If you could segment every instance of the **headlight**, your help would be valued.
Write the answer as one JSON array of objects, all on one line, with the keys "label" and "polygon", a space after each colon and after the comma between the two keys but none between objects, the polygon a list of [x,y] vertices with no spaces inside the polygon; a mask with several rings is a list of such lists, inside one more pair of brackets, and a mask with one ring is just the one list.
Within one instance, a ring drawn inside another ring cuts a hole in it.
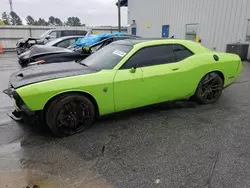
[{"label": "headlight", "polygon": [[35,65],[44,64],[46,62],[44,60],[40,60],[32,63],[29,63],[29,65]]},{"label": "headlight", "polygon": [[14,88],[9,88],[7,89],[6,89],[2,92],[4,93],[10,97],[13,98],[14,92],[15,92]]},{"label": "headlight", "polygon": [[29,57],[29,55],[26,55],[21,58],[25,59],[28,59]]},{"label": "headlight", "polygon": [[17,107],[20,108],[26,109],[24,108],[26,108],[24,103],[22,99],[15,90],[14,88],[9,88],[5,90],[4,89],[3,93],[7,94],[9,97],[14,99]]}]

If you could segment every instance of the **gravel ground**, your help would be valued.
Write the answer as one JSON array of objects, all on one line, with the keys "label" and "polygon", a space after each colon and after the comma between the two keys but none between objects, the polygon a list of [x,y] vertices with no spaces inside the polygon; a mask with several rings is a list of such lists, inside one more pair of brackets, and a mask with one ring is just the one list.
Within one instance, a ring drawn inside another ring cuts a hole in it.
[{"label": "gravel ground", "polygon": [[[250,83],[250,62],[244,62],[242,74],[236,83],[225,90],[220,100],[214,105],[199,106],[193,103],[183,102],[175,104],[166,104],[113,115],[99,119],[88,131],[66,138],[55,138],[47,128],[33,125],[19,124],[10,119],[6,114],[13,109],[12,101],[4,94],[0,93],[0,187],[16,188],[37,185],[41,188],[123,188],[169,188],[173,187],[186,188],[194,187],[201,188],[245,188],[250,187]],[[0,55],[0,90],[7,89],[9,75],[19,69],[15,54]]]}]

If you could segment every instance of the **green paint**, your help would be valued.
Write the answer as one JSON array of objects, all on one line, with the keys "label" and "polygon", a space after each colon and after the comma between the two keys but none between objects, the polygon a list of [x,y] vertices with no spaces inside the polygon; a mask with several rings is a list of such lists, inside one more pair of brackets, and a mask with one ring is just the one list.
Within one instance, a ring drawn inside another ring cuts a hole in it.
[{"label": "green paint", "polygon": [[[43,110],[47,102],[54,97],[60,94],[68,92],[81,92],[90,94],[97,102],[100,114],[103,115],[111,113],[144,106],[156,103],[167,101],[183,99],[191,97],[195,92],[199,82],[207,73],[214,71],[219,71],[224,75],[225,79],[224,87],[234,82],[239,75],[242,69],[241,59],[236,55],[230,54],[213,52],[194,42],[182,40],[157,40],[144,42],[134,45],[133,49],[111,70],[103,70],[99,72],[90,74],[63,78],[32,84],[16,90],[30,110]],[[140,68],[124,70],[118,70],[130,57],[140,49],[149,46],[164,44],[182,44],[191,50],[195,55],[180,62]],[[220,58],[217,63],[213,58],[214,53]],[[107,92],[103,92],[106,87]]]}]

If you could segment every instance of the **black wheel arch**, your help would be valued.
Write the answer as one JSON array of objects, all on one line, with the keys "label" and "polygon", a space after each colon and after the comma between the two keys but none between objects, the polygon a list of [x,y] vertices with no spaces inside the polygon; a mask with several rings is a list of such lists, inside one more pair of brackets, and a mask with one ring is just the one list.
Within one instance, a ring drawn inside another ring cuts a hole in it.
[{"label": "black wheel arch", "polygon": [[224,75],[221,71],[217,70],[214,71],[212,71],[207,73],[202,77],[200,79],[198,83],[197,84],[195,91],[196,92],[200,84],[203,79],[204,78],[209,74],[214,73],[218,74],[222,79],[224,85],[225,81],[225,79]]},{"label": "black wheel arch", "polygon": [[212,71],[205,74],[200,80],[197,86],[198,87],[200,83],[201,80],[209,74],[214,73],[215,73],[220,76],[224,84],[225,82],[225,78],[224,74],[220,71],[218,70],[214,70],[216,71]]},{"label": "black wheel arch", "polygon": [[219,75],[223,81],[223,83],[225,83],[225,79],[224,74],[220,71],[212,71],[215,73]]},{"label": "black wheel arch", "polygon": [[[201,93],[200,89],[202,85],[203,80],[208,78],[206,77],[209,76],[208,79],[220,78],[220,84],[224,85],[225,81],[225,79],[224,74],[220,71],[214,70],[216,71],[212,71],[205,74],[200,80],[197,86],[196,90],[194,94],[190,99],[193,101],[197,102],[199,104],[211,104],[217,101],[220,96],[223,89],[223,86],[221,89],[220,93],[217,98],[215,98],[214,102],[213,100],[209,101],[204,101],[200,96],[200,91]],[[209,77],[211,76],[212,78]]]},{"label": "black wheel arch", "polygon": [[54,101],[62,99],[64,96],[71,95],[81,95],[87,97],[93,104],[95,108],[96,116],[99,116],[99,109],[96,99],[90,94],[86,92],[80,91],[71,91],[62,93],[59,94],[54,96],[47,101],[44,107],[44,113],[45,115],[51,103],[56,102]]}]

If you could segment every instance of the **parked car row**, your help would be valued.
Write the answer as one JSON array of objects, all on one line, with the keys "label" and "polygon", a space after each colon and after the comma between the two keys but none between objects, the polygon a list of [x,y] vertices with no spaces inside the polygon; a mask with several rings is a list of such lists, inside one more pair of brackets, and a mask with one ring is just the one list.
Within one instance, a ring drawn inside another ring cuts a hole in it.
[{"label": "parked car row", "polygon": [[[115,41],[127,39],[133,39],[137,38],[137,37],[126,35],[122,35],[124,36],[115,36],[104,39],[101,41],[94,44],[93,44],[86,49],[87,48],[75,48],[67,49],[61,48],[62,46],[60,41],[61,39],[64,44],[65,42],[66,41],[71,40],[72,37],[66,37],[60,38],[47,44],[48,45],[36,45],[34,46],[29,50],[23,53],[19,56],[19,64],[23,67],[25,67],[29,65],[33,65],[41,63],[43,64],[46,63],[55,63],[73,61],[78,61],[83,59],[87,57],[91,54],[95,52],[99,49]],[[76,41],[77,40],[82,37],[78,36],[80,37],[75,38],[74,42],[69,45],[68,47],[72,46]],[[61,46],[55,45],[56,47],[52,47],[51,45],[55,46],[54,45],[54,44],[58,44]]]},{"label": "parked car row", "polygon": [[15,120],[21,120],[25,117],[32,118],[46,123],[56,136],[69,136],[85,130],[92,125],[96,117],[131,109],[168,101],[185,100],[193,100],[200,104],[211,104],[216,102],[222,94],[223,89],[232,84],[239,75],[242,69],[241,59],[235,54],[219,53],[211,51],[199,44],[191,41],[172,39],[149,39],[137,38],[133,36],[123,35],[104,39],[94,44],[73,50],[60,48],[52,46],[34,46],[23,56],[19,56],[19,62],[27,67],[11,75],[9,88],[3,91],[15,101],[16,110],[8,115]]},{"label": "parked car row", "polygon": [[53,30],[49,30],[44,33],[39,37],[37,38],[31,37],[27,39],[22,39],[17,42],[16,47],[17,54],[19,55],[24,52],[32,46],[36,44],[44,45],[55,39],[68,36],[85,36],[92,33],[92,31],[78,30],[74,30],[60,29],[62,30],[56,29],[51,29]]}]

